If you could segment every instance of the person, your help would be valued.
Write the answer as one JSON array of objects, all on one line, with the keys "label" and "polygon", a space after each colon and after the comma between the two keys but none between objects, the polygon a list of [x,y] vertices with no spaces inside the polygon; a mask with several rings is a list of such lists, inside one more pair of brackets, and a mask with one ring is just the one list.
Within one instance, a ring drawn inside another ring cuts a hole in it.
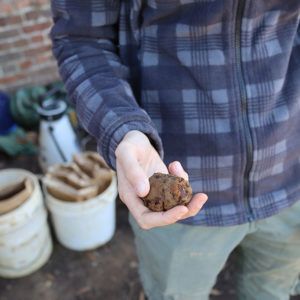
[{"label": "person", "polygon": [[[208,299],[210,291],[229,254],[235,249],[237,253],[236,288],[239,299],[286,299],[295,288],[300,270],[300,180],[300,81],[300,2],[296,0],[238,0],[126,0],[52,0],[53,26],[51,33],[53,49],[70,101],[76,105],[79,118],[85,129],[97,139],[99,152],[110,166],[117,171],[119,195],[130,211],[130,220],[135,236],[141,280],[147,297],[152,300],[179,300]],[[149,177],[155,172],[171,173],[189,180],[195,194],[189,205],[176,207],[166,212],[150,212],[140,199],[149,192]]]}]

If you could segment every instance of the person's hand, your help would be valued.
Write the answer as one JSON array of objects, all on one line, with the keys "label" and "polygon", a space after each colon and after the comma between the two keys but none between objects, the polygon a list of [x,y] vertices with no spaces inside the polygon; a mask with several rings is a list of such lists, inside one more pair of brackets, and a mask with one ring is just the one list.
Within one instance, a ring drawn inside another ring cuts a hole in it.
[{"label": "person's hand", "polygon": [[[149,193],[150,187],[148,178],[155,172],[168,173],[168,170],[155,149],[151,144],[146,135],[138,131],[130,131],[125,136],[118,146],[115,152],[116,156],[116,165],[117,171],[119,196],[128,208],[140,227],[144,229],[148,229],[159,226],[162,226],[174,223],[177,221],[197,214],[207,200],[207,195],[200,193],[194,195],[188,206],[177,206],[165,212],[153,212],[146,207],[140,197],[144,197]],[[188,175],[183,169],[180,163],[176,161],[171,163],[169,166],[170,173],[181,177],[188,181]]]}]

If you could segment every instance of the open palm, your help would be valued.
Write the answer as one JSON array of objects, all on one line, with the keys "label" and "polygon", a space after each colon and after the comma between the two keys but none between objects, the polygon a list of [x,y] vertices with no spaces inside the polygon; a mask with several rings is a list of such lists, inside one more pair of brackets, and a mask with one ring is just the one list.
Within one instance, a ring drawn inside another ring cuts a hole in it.
[{"label": "open palm", "polygon": [[[171,224],[181,219],[189,217],[197,214],[207,200],[207,195],[200,193],[194,195],[190,203],[186,206],[177,206],[165,212],[153,212],[144,206],[143,202],[140,198],[148,194],[150,188],[148,179],[154,172],[168,173],[168,169],[163,162],[155,149],[151,144],[146,135],[138,131],[129,131],[116,149],[116,162],[118,181],[118,188],[120,197],[127,207],[141,228],[146,229]],[[181,166],[180,162],[174,162],[169,165],[169,172],[188,180],[188,176]]]}]

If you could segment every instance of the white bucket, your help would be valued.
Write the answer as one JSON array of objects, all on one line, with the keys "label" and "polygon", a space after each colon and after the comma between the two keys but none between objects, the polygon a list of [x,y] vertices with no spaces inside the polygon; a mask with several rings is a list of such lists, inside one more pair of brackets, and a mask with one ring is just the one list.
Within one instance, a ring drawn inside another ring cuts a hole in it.
[{"label": "white bucket", "polygon": [[70,202],[59,200],[48,193],[47,189],[44,184],[44,189],[46,197],[46,203],[50,212],[54,227],[55,232],[58,239],[61,244],[70,249],[80,251],[94,249],[108,242],[113,236],[115,229],[115,201],[117,194],[117,190],[116,175],[113,175],[111,183],[104,192],[95,197],[82,202]]},{"label": "white bucket", "polygon": [[0,184],[5,185],[16,181],[25,177],[29,178],[33,186],[33,193],[22,205],[11,211],[5,214],[0,216],[0,277],[13,278],[27,275],[35,271],[48,261],[52,251],[52,242],[47,221],[47,213],[44,205],[40,187],[37,178],[30,172],[20,169],[7,169],[0,171]]}]

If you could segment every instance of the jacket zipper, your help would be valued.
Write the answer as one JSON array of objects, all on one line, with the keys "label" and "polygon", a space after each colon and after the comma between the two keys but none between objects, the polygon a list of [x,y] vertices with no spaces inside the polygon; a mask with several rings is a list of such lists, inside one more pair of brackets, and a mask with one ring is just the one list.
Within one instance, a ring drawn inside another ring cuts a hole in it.
[{"label": "jacket zipper", "polygon": [[235,51],[237,71],[237,75],[240,93],[241,96],[242,114],[243,125],[245,134],[246,152],[246,165],[244,174],[243,179],[244,189],[243,193],[245,208],[249,223],[254,220],[253,215],[251,208],[249,204],[249,174],[252,167],[253,161],[253,146],[248,116],[247,101],[247,96],[246,91],[245,84],[242,71],[241,52],[241,34],[242,20],[245,4],[245,0],[239,0],[237,9],[235,29]]}]

